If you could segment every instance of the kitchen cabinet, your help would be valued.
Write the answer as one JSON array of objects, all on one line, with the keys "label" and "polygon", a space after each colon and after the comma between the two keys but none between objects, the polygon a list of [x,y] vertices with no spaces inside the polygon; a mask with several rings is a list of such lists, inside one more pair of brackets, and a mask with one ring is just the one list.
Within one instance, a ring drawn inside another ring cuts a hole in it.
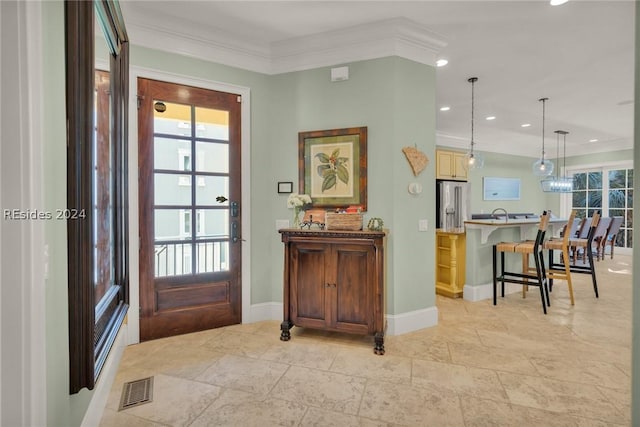
[{"label": "kitchen cabinet", "polygon": [[462,297],[466,278],[465,274],[466,260],[466,234],[463,228],[460,230],[448,231],[436,230],[436,293],[442,295],[455,298]]},{"label": "kitchen cabinet", "polygon": [[374,335],[374,353],[384,355],[385,272],[384,262],[385,231],[349,231],[280,229],[284,246],[284,317],[281,327],[281,340],[287,341],[291,338],[290,329],[294,326],[349,333]]},{"label": "kitchen cabinet", "polygon": [[462,152],[442,150],[436,150],[436,179],[457,180],[461,180],[466,181],[468,177],[466,165],[466,153]]}]

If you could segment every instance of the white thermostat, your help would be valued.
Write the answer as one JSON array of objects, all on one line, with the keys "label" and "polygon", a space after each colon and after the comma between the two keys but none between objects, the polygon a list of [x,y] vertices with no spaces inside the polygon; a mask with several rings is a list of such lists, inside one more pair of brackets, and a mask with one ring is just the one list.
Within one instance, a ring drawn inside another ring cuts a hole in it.
[{"label": "white thermostat", "polygon": [[410,183],[408,187],[408,192],[413,195],[416,195],[421,193],[422,191],[422,185],[418,183],[414,182],[412,183]]}]

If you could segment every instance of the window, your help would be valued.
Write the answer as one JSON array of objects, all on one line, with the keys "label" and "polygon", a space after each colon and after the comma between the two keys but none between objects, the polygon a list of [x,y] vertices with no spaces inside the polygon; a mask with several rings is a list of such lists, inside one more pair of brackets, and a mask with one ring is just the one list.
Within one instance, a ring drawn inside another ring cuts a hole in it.
[{"label": "window", "polygon": [[624,165],[615,165],[604,167],[576,169],[570,172],[574,178],[574,187],[571,197],[571,205],[579,218],[591,217],[598,209],[603,217],[623,216],[623,222],[620,230],[616,238],[616,247],[632,248],[633,220],[633,169],[629,163]]},{"label": "window", "polygon": [[590,172],[582,172],[574,174],[574,186],[572,194],[572,208],[576,210],[576,217],[580,218],[591,217],[597,211],[602,210],[602,171],[592,171]]},{"label": "window", "polygon": [[[69,332],[70,393],[77,393],[83,388],[93,389],[128,310],[128,281],[127,166],[128,44],[126,31],[118,3],[110,0],[91,2],[65,2],[66,105],[67,125],[67,212]],[[101,26],[110,54],[110,70],[105,73],[94,73],[94,18]]]}]

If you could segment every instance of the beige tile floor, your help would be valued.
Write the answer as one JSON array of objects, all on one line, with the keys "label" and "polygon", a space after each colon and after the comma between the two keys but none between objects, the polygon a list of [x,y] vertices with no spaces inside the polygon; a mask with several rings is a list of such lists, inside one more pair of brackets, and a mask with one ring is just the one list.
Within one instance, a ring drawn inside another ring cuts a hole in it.
[{"label": "beige tile floor", "polygon": [[[513,293],[493,306],[490,301],[471,302],[436,297],[440,316],[438,326],[386,339],[386,356],[373,355],[371,338],[293,328],[291,342],[279,341],[279,322],[274,321],[228,327],[144,343],[126,348],[102,420],[101,426],[519,426],[603,426],[630,425],[631,256],[616,255],[615,259],[597,263],[600,298],[595,298],[588,275],[574,275],[576,306],[570,306],[565,282],[556,280],[549,314],[543,316],[536,288],[524,299]],[[154,375],[153,402],[121,411],[117,411],[123,383]]]}]

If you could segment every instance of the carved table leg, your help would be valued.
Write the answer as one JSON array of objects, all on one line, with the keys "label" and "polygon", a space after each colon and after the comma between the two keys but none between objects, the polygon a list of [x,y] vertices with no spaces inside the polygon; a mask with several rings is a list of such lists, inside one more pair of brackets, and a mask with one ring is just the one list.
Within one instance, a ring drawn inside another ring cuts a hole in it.
[{"label": "carved table leg", "polygon": [[385,354],[384,343],[384,333],[382,332],[377,332],[375,335],[375,342],[374,353],[378,355],[383,355]]},{"label": "carved table leg", "polygon": [[281,323],[281,333],[280,340],[285,341],[289,341],[291,337],[290,332],[290,330],[293,325],[290,321],[286,320]]}]

